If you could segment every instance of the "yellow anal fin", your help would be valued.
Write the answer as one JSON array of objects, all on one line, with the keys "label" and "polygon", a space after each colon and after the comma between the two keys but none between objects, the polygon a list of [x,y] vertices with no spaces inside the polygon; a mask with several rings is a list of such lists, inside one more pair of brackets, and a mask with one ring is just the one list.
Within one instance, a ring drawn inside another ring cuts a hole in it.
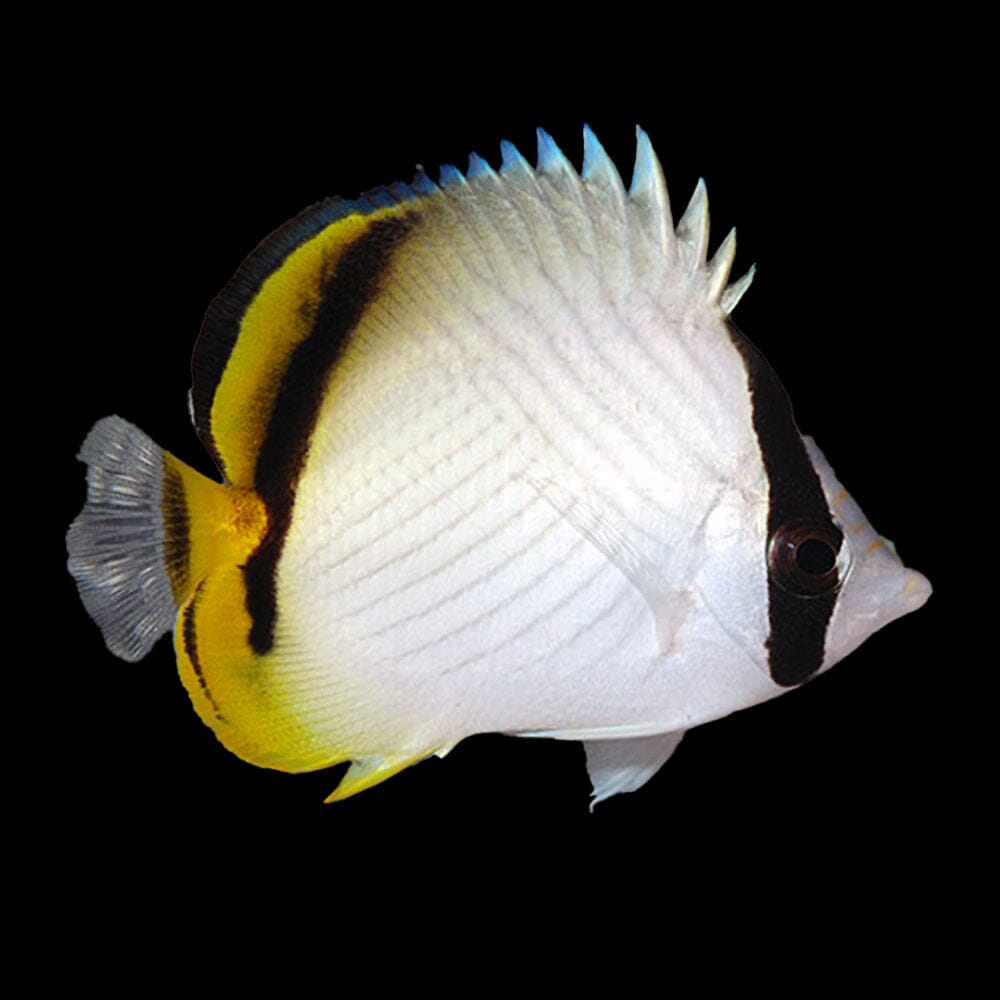
[{"label": "yellow anal fin", "polygon": [[353,762],[341,782],[325,801],[329,803],[345,799],[382,782],[404,769],[428,757],[434,751],[429,751],[411,755],[389,756],[371,756],[358,759]]}]

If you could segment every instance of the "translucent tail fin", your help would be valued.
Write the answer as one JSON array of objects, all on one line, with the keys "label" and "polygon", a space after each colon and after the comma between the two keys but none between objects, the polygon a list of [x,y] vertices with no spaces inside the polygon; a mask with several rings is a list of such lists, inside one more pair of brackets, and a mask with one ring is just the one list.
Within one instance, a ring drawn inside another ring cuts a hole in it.
[{"label": "translucent tail fin", "polygon": [[178,606],[167,569],[164,521],[164,453],[147,435],[126,421],[114,415],[100,420],[86,437],[78,457],[87,464],[88,497],[84,507],[67,534],[68,564],[86,609],[98,625],[110,651],[129,662],[143,658],[161,636],[173,628]]}]

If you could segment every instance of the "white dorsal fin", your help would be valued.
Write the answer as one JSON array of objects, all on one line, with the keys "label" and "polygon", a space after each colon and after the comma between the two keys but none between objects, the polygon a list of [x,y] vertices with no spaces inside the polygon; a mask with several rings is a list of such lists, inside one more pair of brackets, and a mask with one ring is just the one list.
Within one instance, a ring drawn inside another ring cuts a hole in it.
[{"label": "white dorsal fin", "polygon": [[[528,203],[518,203],[516,190],[529,195],[537,205],[555,206],[553,192],[574,202],[580,215],[567,214],[565,206],[557,209],[544,233],[533,220],[528,229],[550,239],[555,234],[599,264],[599,273],[610,288],[618,288],[634,268],[640,268],[658,260],[653,269],[677,267],[693,277],[700,272],[705,300],[729,315],[753,281],[754,269],[727,286],[736,251],[735,229],[728,234],[709,263],[709,209],[705,180],[699,179],[687,208],[674,229],[664,175],[648,135],[639,126],[636,130],[636,156],[628,192],[616,167],[590,126],[583,126],[583,163],[579,174],[549,134],[539,127],[537,131],[537,165],[533,167],[511,141],[501,141],[501,163],[499,171],[473,152],[465,175],[449,163],[440,168],[440,190],[457,193],[463,186],[504,197],[518,217]],[[433,192],[437,187],[422,174],[425,186],[414,187],[414,196]]]}]

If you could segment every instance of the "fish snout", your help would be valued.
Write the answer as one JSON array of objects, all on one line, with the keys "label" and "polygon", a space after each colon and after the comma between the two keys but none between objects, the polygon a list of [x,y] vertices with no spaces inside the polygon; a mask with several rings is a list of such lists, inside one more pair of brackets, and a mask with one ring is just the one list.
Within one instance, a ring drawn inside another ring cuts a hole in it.
[{"label": "fish snout", "polygon": [[931,595],[933,591],[930,581],[922,574],[916,570],[906,569],[904,582],[899,597],[906,603],[907,611],[914,611],[923,606]]}]

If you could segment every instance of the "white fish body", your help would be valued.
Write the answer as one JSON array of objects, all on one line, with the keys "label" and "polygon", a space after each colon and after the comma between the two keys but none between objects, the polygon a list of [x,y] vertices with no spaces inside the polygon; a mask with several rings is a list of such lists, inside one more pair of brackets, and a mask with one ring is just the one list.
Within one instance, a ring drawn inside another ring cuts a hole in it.
[{"label": "white fish body", "polygon": [[[97,424],[80,455],[90,466],[89,502],[69,533],[70,568],[112,651],[137,659],[176,618],[177,661],[195,706],[227,746],[254,763],[299,771],[354,761],[333,798],[354,793],[475,733],[496,731],[584,740],[596,800],[642,785],[668,757],[688,728],[778,695],[832,665],[882,625],[920,606],[931,590],[867,524],[814,445],[799,436],[775,375],[726,319],[751,279],[726,285],[736,245],[732,233],[709,263],[707,200],[701,184],[675,231],[659,165],[643,132],[629,192],[593,134],[586,129],[582,177],[542,132],[536,169],[505,143],[499,174],[475,156],[466,175],[444,167],[439,187],[423,176],[353,203],[322,202],[262,244],[211,309],[195,356],[194,417],[228,485],[209,485],[116,417]],[[148,488],[109,491],[107,470],[123,452],[146,456]],[[123,504],[153,540],[151,561],[120,531]],[[209,543],[222,523],[231,542]],[[136,579],[157,579],[137,597]],[[178,494],[187,520],[170,511]]]}]

